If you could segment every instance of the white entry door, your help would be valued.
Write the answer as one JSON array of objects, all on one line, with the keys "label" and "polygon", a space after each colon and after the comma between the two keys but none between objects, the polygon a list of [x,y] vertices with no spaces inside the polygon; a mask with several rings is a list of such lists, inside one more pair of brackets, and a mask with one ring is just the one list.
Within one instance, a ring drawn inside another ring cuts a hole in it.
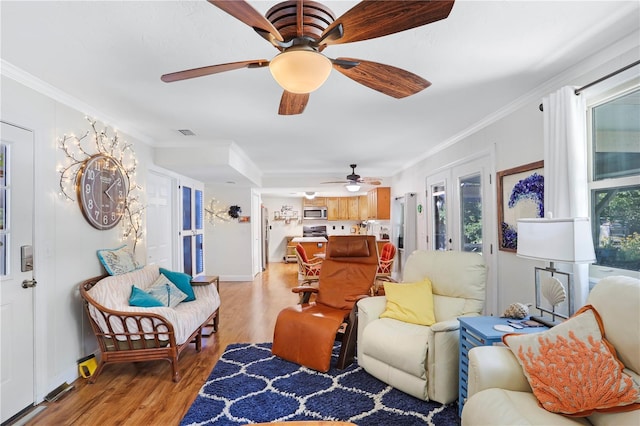
[{"label": "white entry door", "polygon": [[145,187],[147,195],[146,217],[147,223],[147,264],[157,264],[161,267],[174,271],[179,264],[173,260],[179,257],[174,249],[178,241],[175,237],[174,213],[177,212],[175,188],[177,187],[176,179],[169,176],[151,171],[148,175]]},{"label": "white entry door", "polygon": [[1,421],[3,422],[34,403],[34,295],[37,287],[31,287],[35,283],[34,262],[27,257],[33,252],[34,162],[33,132],[1,122],[0,139],[0,338],[0,367]]}]

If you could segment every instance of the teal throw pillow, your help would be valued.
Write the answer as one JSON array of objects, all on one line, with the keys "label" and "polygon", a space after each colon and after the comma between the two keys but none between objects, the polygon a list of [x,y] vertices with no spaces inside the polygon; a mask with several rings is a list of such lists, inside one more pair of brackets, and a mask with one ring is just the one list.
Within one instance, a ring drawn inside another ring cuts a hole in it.
[{"label": "teal throw pillow", "polygon": [[129,305],[139,307],[162,307],[163,305],[161,302],[150,294],[137,287],[133,284],[131,294],[129,300]]},{"label": "teal throw pillow", "polygon": [[184,293],[188,296],[184,301],[185,302],[193,301],[196,299],[194,291],[192,287],[191,282],[192,277],[186,273],[169,271],[169,270],[160,267],[160,273],[164,275]]},{"label": "teal throw pillow", "polygon": [[187,295],[176,287],[165,275],[161,274],[154,282],[147,292],[153,296],[161,302],[163,306],[174,308],[176,306],[185,299],[187,298]]}]

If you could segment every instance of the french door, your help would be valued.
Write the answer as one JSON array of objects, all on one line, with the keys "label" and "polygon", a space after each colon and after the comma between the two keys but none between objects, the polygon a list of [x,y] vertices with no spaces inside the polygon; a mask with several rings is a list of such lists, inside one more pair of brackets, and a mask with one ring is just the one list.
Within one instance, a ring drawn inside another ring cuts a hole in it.
[{"label": "french door", "polygon": [[462,161],[440,170],[427,177],[427,192],[426,197],[427,213],[426,218],[428,248],[432,250],[454,250],[478,253],[484,257],[488,270],[486,309],[489,314],[497,308],[497,294],[494,263],[495,259],[494,251],[496,234],[495,229],[495,198],[492,179],[492,159],[489,154],[479,158]]},{"label": "french door", "polygon": [[181,231],[182,247],[182,257],[183,271],[188,274],[194,276],[201,275],[204,271],[204,192],[203,185],[195,182],[182,182],[181,189],[181,199],[182,221]]}]

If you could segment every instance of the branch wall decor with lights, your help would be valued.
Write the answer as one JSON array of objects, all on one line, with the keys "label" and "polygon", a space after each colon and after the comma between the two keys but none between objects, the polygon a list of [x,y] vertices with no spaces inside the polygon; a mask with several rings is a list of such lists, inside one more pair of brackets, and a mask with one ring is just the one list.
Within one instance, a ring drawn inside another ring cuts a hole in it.
[{"label": "branch wall decor with lights", "polygon": [[137,162],[132,145],[120,139],[118,135],[109,136],[108,129],[98,130],[96,121],[86,117],[91,128],[81,136],[71,135],[64,135],[58,139],[58,145],[65,155],[65,164],[59,168],[60,178],[60,195],[70,201],[77,201],[84,217],[91,226],[99,230],[111,230],[122,221],[122,240],[133,238],[133,251],[143,235],[142,222],[142,213],[145,207],[141,205],[137,191],[143,189],[135,181]]},{"label": "branch wall decor with lights", "polygon": [[214,198],[212,198],[209,203],[208,207],[205,207],[205,214],[209,222],[213,225],[217,222],[229,222],[233,219],[237,219],[242,222],[247,222],[247,219],[239,220],[242,218],[239,213],[243,213],[241,207],[237,205],[226,206],[222,206],[219,201]]}]

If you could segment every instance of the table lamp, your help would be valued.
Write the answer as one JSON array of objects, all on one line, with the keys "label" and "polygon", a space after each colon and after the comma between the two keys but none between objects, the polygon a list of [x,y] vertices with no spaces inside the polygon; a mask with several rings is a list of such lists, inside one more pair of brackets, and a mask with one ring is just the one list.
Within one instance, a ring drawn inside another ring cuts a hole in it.
[{"label": "table lamp", "polygon": [[[596,261],[591,233],[590,218],[572,218],[518,219],[517,224],[518,235],[517,248],[517,256],[529,259],[549,261],[549,266],[545,268],[535,267],[534,272],[535,279],[536,307],[542,315],[530,318],[550,327],[558,324],[555,318],[567,319],[575,312],[572,294],[573,274],[556,270],[554,262],[561,262],[573,264],[584,263],[592,263]],[[567,300],[567,308],[566,313],[556,311],[556,306]],[[541,280],[541,271],[546,272],[547,277]],[[551,314],[550,319],[544,317],[544,313]],[[542,297],[546,299],[547,304],[543,304]],[[562,281],[567,282],[565,286]]]}]

